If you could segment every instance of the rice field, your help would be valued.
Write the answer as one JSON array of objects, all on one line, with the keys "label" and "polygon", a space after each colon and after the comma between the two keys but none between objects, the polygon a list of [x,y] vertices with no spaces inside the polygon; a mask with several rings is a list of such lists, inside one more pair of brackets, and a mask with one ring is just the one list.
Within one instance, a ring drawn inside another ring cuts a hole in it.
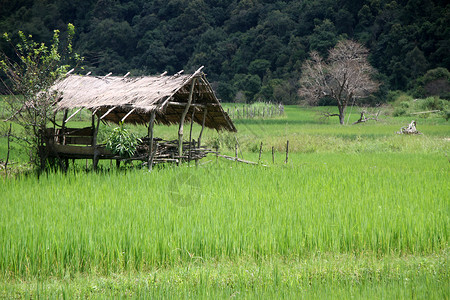
[{"label": "rice field", "polygon": [[[106,276],[127,273],[149,274],[156,268],[172,269],[191,264],[209,264],[223,260],[230,264],[243,259],[265,266],[272,258],[282,261],[289,275],[291,260],[294,265],[303,260],[308,261],[321,254],[334,256],[357,257],[382,264],[379,259],[401,259],[409,256],[419,260],[434,255],[442,266],[436,266],[436,275],[429,274],[427,279],[440,278],[443,284],[448,283],[447,262],[449,217],[448,213],[449,185],[449,167],[445,158],[437,155],[409,154],[394,155],[298,154],[289,166],[255,167],[213,161],[202,167],[167,168],[152,173],[136,170],[128,172],[49,174],[38,181],[32,176],[1,182],[3,199],[0,206],[0,269],[3,280],[31,280],[35,278],[69,278],[75,274]],[[308,267],[315,267],[310,261]]]},{"label": "rice field", "polygon": [[[287,116],[265,121],[237,120],[238,138],[245,159],[257,161],[260,141],[264,144],[261,161],[268,167],[239,164],[211,156],[198,166],[162,167],[150,173],[143,169],[109,170],[105,162],[102,173],[86,172],[73,168],[67,174],[49,173],[38,178],[25,175],[0,179],[0,298],[106,298],[110,297],[169,298],[418,298],[445,299],[449,296],[448,245],[450,184],[449,143],[449,125],[439,120],[423,119],[423,136],[395,136],[391,131],[407,120],[395,119],[382,123],[343,127],[333,123],[316,122],[315,112],[287,106]],[[209,143],[218,142],[223,152],[233,152],[233,136],[208,132],[205,139]],[[290,139],[289,161],[285,165],[284,146]],[[159,127],[160,133],[167,134],[175,128]],[[275,163],[272,163],[271,146],[275,148]]]}]

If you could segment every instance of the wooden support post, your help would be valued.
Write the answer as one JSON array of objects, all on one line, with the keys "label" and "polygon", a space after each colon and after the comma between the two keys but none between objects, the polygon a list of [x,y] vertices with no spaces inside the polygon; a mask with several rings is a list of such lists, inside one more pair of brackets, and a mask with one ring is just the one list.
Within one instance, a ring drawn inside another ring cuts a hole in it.
[{"label": "wooden support post", "polygon": [[[95,127],[94,127],[93,136],[93,145],[92,145],[94,149],[93,164],[93,170],[96,171],[97,169],[98,161],[98,157],[99,151],[97,147],[97,136],[100,122],[100,118],[98,116],[97,118],[97,123]],[[95,117],[97,115],[92,116],[92,124],[94,125]]]},{"label": "wooden support post", "polygon": [[[51,143],[55,143],[56,139],[56,116],[57,112],[56,111],[53,115],[53,136],[48,138],[51,138]],[[49,141],[50,143],[50,140]]]},{"label": "wooden support post", "polygon": [[187,104],[182,114],[180,121],[179,129],[178,134],[178,154],[179,158],[178,165],[182,164],[181,163],[181,158],[183,149],[183,143],[182,145],[183,137],[183,128],[186,115],[189,109],[192,102],[193,94],[196,81],[195,77],[192,81],[189,95]]},{"label": "wooden support post", "polygon": [[238,146],[236,142],[235,147],[235,157],[237,163],[238,160]]},{"label": "wooden support post", "polygon": [[149,147],[148,166],[148,170],[151,171],[152,169],[153,162],[154,156],[154,151],[153,147],[154,135],[153,136],[154,123],[156,112],[154,111],[152,111],[151,115],[148,129],[149,143]]},{"label": "wooden support post", "polygon": [[94,140],[95,124],[95,116],[97,115],[92,115],[91,118],[91,126],[93,134],[92,135],[91,145],[94,146],[94,145],[96,141]]},{"label": "wooden support post", "polygon": [[202,135],[205,125],[207,113],[207,108],[205,108],[202,121],[202,127],[198,138],[198,142],[197,143],[199,148],[201,145],[201,141]]},{"label": "wooden support post", "polygon": [[192,149],[191,145],[192,141],[192,134],[193,124],[195,112],[195,108],[194,108],[191,116],[190,129],[189,138],[189,142],[188,159],[188,164],[190,163],[191,157],[191,153]]},{"label": "wooden support post", "polygon": [[286,156],[285,163],[287,164],[288,163],[288,159],[289,147],[289,140],[287,140],[286,151]]},{"label": "wooden support post", "polygon": [[58,137],[59,141],[59,143],[64,144],[65,144],[65,138],[64,133],[66,124],[67,114],[68,116],[68,111],[67,108],[64,112],[62,123],[62,127],[60,131],[60,136]]}]

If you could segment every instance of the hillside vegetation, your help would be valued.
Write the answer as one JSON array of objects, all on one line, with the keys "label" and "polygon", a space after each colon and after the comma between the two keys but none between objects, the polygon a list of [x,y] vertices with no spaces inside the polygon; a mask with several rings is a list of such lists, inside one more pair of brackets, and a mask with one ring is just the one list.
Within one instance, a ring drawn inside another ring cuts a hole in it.
[{"label": "hillside vegetation", "polygon": [[[96,74],[124,74],[130,70],[134,75],[159,73],[167,70],[170,74],[182,69],[191,70],[203,64],[222,101],[234,101],[236,97],[250,101],[260,98],[264,100],[291,103],[296,102],[300,67],[312,49],[324,55],[340,39],[347,38],[358,40],[370,49],[370,61],[379,72],[379,79],[385,84],[377,96],[367,101],[384,102],[383,94],[388,90],[414,88],[415,81],[429,70],[439,67],[450,69],[450,57],[448,53],[450,37],[450,7],[447,1],[387,0],[344,1],[324,0],[287,1],[265,0],[198,0],[194,1],[174,0],[165,1],[123,0],[49,1],[20,0],[16,1],[3,1],[0,7],[0,32],[16,32],[20,29],[33,36],[38,41],[50,41],[53,29],[63,30],[69,22],[73,23],[78,31],[74,49],[85,57],[85,72],[92,71]],[[8,49],[3,40],[0,44],[1,50]]]}]

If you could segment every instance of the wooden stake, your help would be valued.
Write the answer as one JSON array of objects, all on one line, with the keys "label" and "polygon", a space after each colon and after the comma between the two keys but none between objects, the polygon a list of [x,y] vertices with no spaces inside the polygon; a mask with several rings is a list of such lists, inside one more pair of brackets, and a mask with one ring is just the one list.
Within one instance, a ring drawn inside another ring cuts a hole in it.
[{"label": "wooden stake", "polygon": [[259,152],[259,155],[258,164],[261,160],[262,148],[263,144],[261,141]]},{"label": "wooden stake", "polygon": [[191,87],[188,99],[188,103],[185,108],[182,114],[179,127],[178,136],[178,154],[179,158],[178,165],[180,165],[183,148],[182,142],[183,136],[183,128],[186,115],[190,107],[190,105],[192,101],[194,89],[196,81],[196,78],[193,78],[191,85]]},{"label": "wooden stake", "polygon": [[236,142],[235,147],[235,153],[236,163],[238,160],[238,146]]},{"label": "wooden stake", "polygon": [[287,140],[286,149],[286,157],[285,162],[287,165],[288,161],[289,147],[289,140]]},{"label": "wooden stake", "polygon": [[274,148],[272,145],[272,161],[274,165]]},{"label": "wooden stake", "polygon": [[152,169],[154,154],[153,147],[153,143],[154,139],[153,134],[154,123],[156,112],[154,111],[153,110],[150,117],[149,128],[148,126],[149,145],[148,165],[148,170],[151,171]]}]

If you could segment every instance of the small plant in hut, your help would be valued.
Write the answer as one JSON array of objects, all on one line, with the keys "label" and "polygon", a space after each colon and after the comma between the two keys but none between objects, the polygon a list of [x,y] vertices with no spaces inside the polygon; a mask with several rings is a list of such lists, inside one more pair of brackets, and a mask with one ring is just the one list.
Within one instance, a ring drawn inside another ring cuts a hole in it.
[{"label": "small plant in hut", "polygon": [[119,123],[119,127],[115,128],[107,139],[106,148],[115,154],[125,158],[129,158],[133,156],[137,149],[138,144],[143,142],[142,140],[133,134],[123,127],[123,123]]}]

